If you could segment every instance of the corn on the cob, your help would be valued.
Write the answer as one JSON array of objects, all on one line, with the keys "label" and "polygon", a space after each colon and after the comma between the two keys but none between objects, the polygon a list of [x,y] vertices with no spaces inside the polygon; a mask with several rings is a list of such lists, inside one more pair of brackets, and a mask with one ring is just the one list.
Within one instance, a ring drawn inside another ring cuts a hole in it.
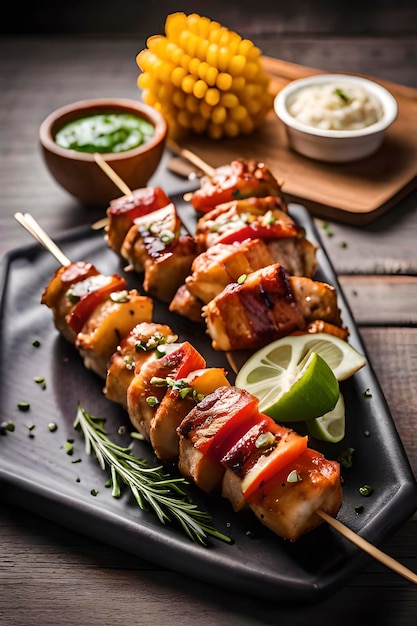
[{"label": "corn on the cob", "polygon": [[273,102],[273,95],[269,90],[270,79],[263,69],[260,50],[248,39],[244,39],[239,35],[216,22],[196,14],[185,15],[182,11],[168,15],[165,24],[165,35],[153,35],[147,39],[147,47],[137,54],[137,63],[142,72],[138,78],[138,85],[141,89],[143,101],[159,110],[167,120],[171,136],[176,137],[189,132],[204,134],[216,139],[250,133],[262,123]]}]

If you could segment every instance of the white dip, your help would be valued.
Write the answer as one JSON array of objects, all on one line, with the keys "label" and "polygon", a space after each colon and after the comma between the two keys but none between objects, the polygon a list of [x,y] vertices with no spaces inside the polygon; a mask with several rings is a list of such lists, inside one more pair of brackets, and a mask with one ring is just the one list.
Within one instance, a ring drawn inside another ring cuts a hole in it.
[{"label": "white dip", "polygon": [[293,95],[288,104],[288,112],[301,123],[323,130],[353,130],[365,128],[377,122],[384,114],[379,100],[361,86],[348,83],[339,82],[319,84],[303,88],[298,91]]}]

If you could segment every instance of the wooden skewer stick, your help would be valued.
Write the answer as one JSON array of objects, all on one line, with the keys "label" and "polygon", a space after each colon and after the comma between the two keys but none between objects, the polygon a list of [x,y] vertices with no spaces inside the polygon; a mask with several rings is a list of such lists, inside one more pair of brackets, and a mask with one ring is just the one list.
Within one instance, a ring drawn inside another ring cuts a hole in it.
[{"label": "wooden skewer stick", "polygon": [[208,164],[194,153],[188,149],[182,148],[170,139],[167,143],[167,147],[176,154],[184,158],[197,167],[205,174],[210,177],[213,177],[216,171],[217,170]]},{"label": "wooden skewer stick", "polygon": [[343,536],[349,540],[362,550],[387,567],[417,585],[417,574],[410,570],[363,538],[339,521],[320,509],[315,512],[333,528]]},{"label": "wooden skewer stick", "polygon": [[[128,186],[111,167],[103,158],[100,153],[94,153],[93,155],[96,162],[103,171],[112,181],[119,189],[124,195],[133,197],[133,192]],[[91,227],[94,230],[100,230],[104,228],[108,223],[108,219],[109,218],[105,217],[97,221],[92,224]]]},{"label": "wooden skewer stick", "polygon": [[71,263],[70,259],[64,254],[56,244],[39,225],[33,217],[28,213],[22,214],[21,212],[17,212],[14,216],[16,220],[50,252],[62,266],[69,266]]},{"label": "wooden skewer stick", "polygon": [[[341,522],[320,509],[316,509],[316,513],[335,530],[365,552],[387,567],[417,585],[417,574],[416,574],[382,551],[350,529]],[[72,263],[29,213],[23,214],[19,212],[15,214],[16,220],[42,244],[63,266],[67,266]],[[234,369],[237,365],[233,363]]]},{"label": "wooden skewer stick", "polygon": [[94,153],[93,155],[96,162],[99,166],[104,172],[114,183],[124,195],[128,195],[132,196],[133,194],[128,186],[111,167],[103,158],[100,153]]}]

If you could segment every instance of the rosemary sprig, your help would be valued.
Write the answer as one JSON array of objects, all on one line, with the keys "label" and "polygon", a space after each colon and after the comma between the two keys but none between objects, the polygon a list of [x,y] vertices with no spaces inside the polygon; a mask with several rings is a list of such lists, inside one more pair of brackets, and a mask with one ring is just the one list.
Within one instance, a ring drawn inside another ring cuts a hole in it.
[{"label": "rosemary sprig", "polygon": [[128,485],[139,507],[145,511],[153,510],[162,524],[177,522],[191,540],[207,546],[207,534],[229,543],[233,542],[230,538],[213,528],[211,514],[200,510],[189,499],[182,487],[189,484],[185,478],[171,476],[164,471],[162,466],[151,467],[146,461],[133,456],[131,447],[122,447],[109,440],[104,425],[105,419],[90,414],[79,405],[74,423],[74,429],[82,432],[85,438],[87,454],[94,453],[102,470],[109,468],[113,496],[117,498],[121,496],[121,482]]}]

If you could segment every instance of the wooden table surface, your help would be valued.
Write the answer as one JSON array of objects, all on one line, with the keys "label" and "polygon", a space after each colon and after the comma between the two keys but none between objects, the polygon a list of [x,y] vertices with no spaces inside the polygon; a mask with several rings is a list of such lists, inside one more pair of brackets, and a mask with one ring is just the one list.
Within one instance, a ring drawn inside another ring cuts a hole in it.
[{"label": "wooden table surface", "polygon": [[[159,567],[53,523],[0,499],[0,625],[17,626],[87,624],[195,624],[301,624],[328,621],[338,625],[363,624],[372,618],[378,625],[415,626],[417,613],[417,587],[369,558],[366,568],[345,587],[330,598],[312,606],[287,607],[259,601],[207,585]],[[37,130],[44,117],[57,106],[85,97],[114,96],[138,98],[136,54],[143,47],[144,37],[163,24],[163,7],[158,18],[142,20],[137,32],[131,22],[127,25],[128,9],[124,5],[123,24],[118,37],[101,25],[101,36],[92,36],[78,27],[56,14],[57,33],[45,33],[47,20],[23,21],[22,33],[7,33],[0,43],[0,255],[32,241],[12,217],[16,211],[30,211],[55,239],[75,227],[102,217],[104,211],[85,209],[52,181],[41,159],[37,141]],[[413,192],[369,226],[356,227],[330,220],[326,225],[317,217],[316,224],[353,312],[413,470],[417,475],[417,193]],[[209,16],[252,38],[268,56],[320,69],[363,73],[417,88],[417,10],[409,3],[385,3],[378,29],[366,10],[361,22],[341,15],[308,21],[312,13],[288,13],[271,22],[271,12],[255,16],[229,8],[222,18],[221,4],[214,2]],[[417,572],[417,519],[416,515],[379,547]],[[166,171],[167,154],[152,181],[171,193],[184,190],[184,181]],[[91,28],[92,16],[87,13],[85,29]]]}]

